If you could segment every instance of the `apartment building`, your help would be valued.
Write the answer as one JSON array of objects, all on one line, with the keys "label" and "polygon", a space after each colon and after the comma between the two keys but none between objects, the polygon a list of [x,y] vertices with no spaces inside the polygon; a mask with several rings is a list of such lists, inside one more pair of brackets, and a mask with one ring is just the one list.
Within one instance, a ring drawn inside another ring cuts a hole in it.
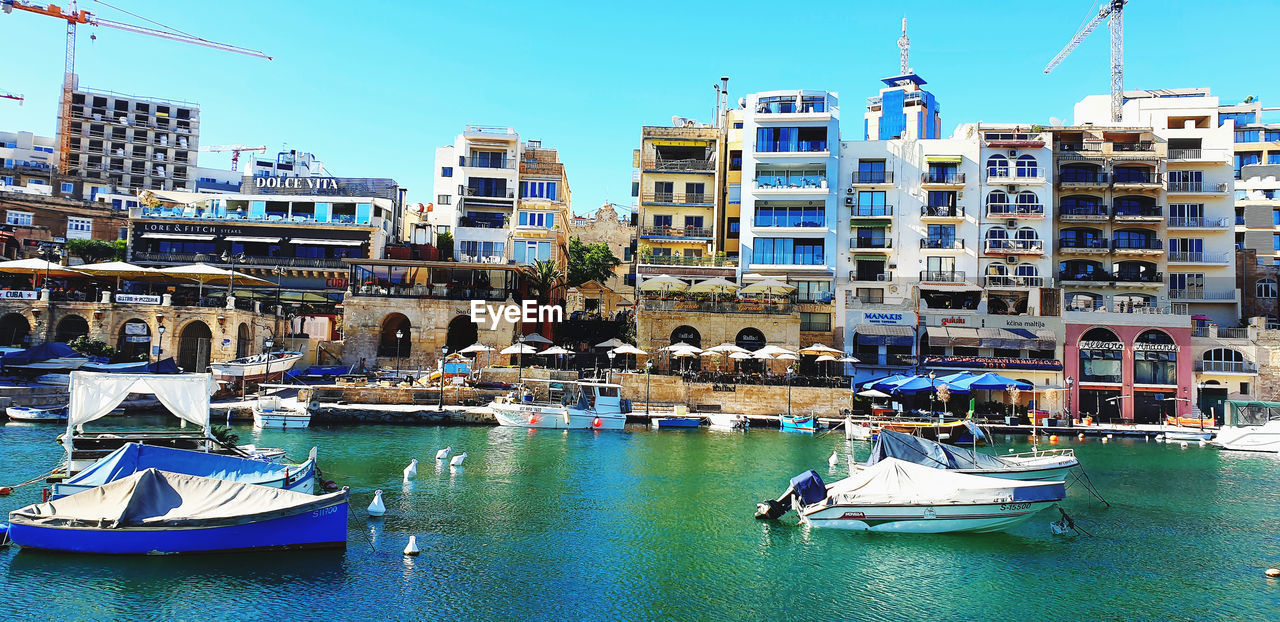
[{"label": "apartment building", "polygon": [[1280,164],[1249,164],[1241,169],[1240,176],[1235,182],[1235,241],[1237,250],[1254,252],[1258,264],[1280,265]]},{"label": "apartment building", "polygon": [[195,181],[190,172],[197,163],[199,141],[200,109],[196,103],[152,98],[143,98],[106,91],[95,91],[77,88],[63,93],[71,97],[71,104],[63,103],[58,128],[59,146],[66,151],[60,169],[64,176],[83,180],[81,196],[93,200],[95,193],[121,190],[195,190]]},{"label": "apartment building", "polygon": [[[0,132],[0,192],[12,192],[50,196],[59,194],[54,187],[56,166],[56,138],[37,136],[30,132]],[[74,184],[68,190],[74,190]]]},{"label": "apartment building", "polygon": [[1261,164],[1280,164],[1280,123],[1267,123],[1263,118],[1265,113],[1277,110],[1276,108],[1264,108],[1258,100],[1233,104],[1223,104],[1218,106],[1218,124],[1223,125],[1232,122],[1232,138],[1234,146],[1233,163],[1236,179],[1242,179],[1242,170],[1244,166]]},{"label": "apartment building", "polygon": [[[570,208],[571,194],[567,175],[556,150],[542,147],[539,141],[531,140],[525,143],[519,162],[519,195],[512,237],[511,257],[518,263],[524,263],[535,258],[544,259],[545,249],[550,249],[550,259],[563,269],[568,265],[568,242],[572,216]],[[466,247],[457,247],[463,255],[478,257],[483,250]]]},{"label": "apartment building", "polygon": [[734,278],[736,264],[728,260],[724,230],[719,229],[727,196],[722,193],[724,144],[722,128],[675,116],[672,126],[642,126],[641,131],[641,147],[633,152],[633,165],[636,170],[633,192],[637,199],[637,228],[638,240],[637,273],[641,275],[666,274],[693,279],[716,277]]},{"label": "apartment building", "polygon": [[897,138],[934,139],[941,138],[941,121],[939,104],[933,94],[924,88],[926,81],[910,70],[905,70],[903,74],[882,79],[886,87],[881,89],[878,95],[868,98],[867,111],[864,115],[864,140],[888,140]]},{"label": "apartment building", "polygon": [[278,152],[274,159],[260,155],[249,157],[245,169],[245,176],[254,177],[327,177],[331,176],[321,161],[312,153],[292,150]]}]

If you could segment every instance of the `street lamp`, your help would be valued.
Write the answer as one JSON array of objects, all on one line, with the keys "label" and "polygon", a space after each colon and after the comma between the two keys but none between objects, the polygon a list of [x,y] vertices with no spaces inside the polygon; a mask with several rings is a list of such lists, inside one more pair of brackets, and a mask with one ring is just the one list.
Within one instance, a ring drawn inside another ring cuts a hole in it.
[{"label": "street lamp", "polygon": [[244,260],[244,253],[233,254],[224,250],[220,257],[222,263],[232,265],[227,294],[228,298],[234,298],[233,290],[234,286],[235,265]]},{"label": "street lamp", "polygon": [[395,374],[398,379],[399,376],[400,358],[401,340],[403,339],[404,335],[403,331],[398,328],[395,334],[396,338],[396,357]]},{"label": "street lamp", "polygon": [[444,393],[445,378],[444,369],[444,362],[448,352],[448,347],[444,346],[441,350],[440,369],[440,385],[439,404],[438,411],[443,411]]},{"label": "street lamp", "polygon": [[[156,360],[157,366],[162,354],[163,338],[167,328],[162,323],[158,327],[158,331],[160,339],[156,347]],[[158,371],[158,367],[152,370],[154,371]]]},{"label": "street lamp", "polygon": [[275,315],[275,322],[278,328],[281,306],[281,284],[282,276],[284,271],[282,266],[275,266],[272,271],[276,277],[276,296],[274,313]]},{"label": "street lamp", "polygon": [[928,375],[931,384],[930,397],[930,414],[933,415],[935,411],[935,396],[936,392],[935,381],[936,374],[931,370]]},{"label": "street lamp", "polygon": [[611,375],[613,368],[614,364],[614,360],[616,356],[616,352],[611,349],[607,353],[609,360],[609,369],[607,373],[606,382],[611,382]]}]

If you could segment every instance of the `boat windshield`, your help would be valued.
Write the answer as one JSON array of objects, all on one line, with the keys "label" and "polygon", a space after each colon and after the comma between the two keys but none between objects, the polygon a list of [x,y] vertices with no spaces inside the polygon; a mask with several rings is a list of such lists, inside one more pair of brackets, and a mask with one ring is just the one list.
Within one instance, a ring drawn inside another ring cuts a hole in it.
[{"label": "boat windshield", "polygon": [[604,397],[619,397],[619,388],[614,386],[597,386],[598,395]]}]

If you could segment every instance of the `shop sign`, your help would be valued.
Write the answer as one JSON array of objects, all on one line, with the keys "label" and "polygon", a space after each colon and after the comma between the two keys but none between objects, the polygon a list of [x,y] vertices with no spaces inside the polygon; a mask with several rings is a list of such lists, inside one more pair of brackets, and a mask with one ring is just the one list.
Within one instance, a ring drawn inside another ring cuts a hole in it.
[{"label": "shop sign", "polygon": [[138,321],[130,321],[124,325],[124,330],[126,335],[131,335],[135,336],[140,335],[149,335],[149,328],[145,323]]},{"label": "shop sign", "polygon": [[924,366],[996,369],[1010,369],[1056,371],[1063,369],[1062,361],[1055,359],[1028,359],[1008,357],[958,356],[926,356],[923,362]]},{"label": "shop sign", "polygon": [[1181,347],[1176,344],[1144,343],[1135,343],[1133,349],[1135,351],[1169,352],[1178,352]]},{"label": "shop sign", "polygon": [[157,305],[161,304],[161,296],[153,295],[117,294],[115,294],[115,301],[119,303],[136,304],[144,304]]},{"label": "shop sign", "polygon": [[1124,345],[1122,342],[1102,341],[1082,341],[1079,345],[1079,349],[1092,350],[1124,350]]},{"label": "shop sign", "polygon": [[307,177],[275,177],[255,177],[255,186],[259,189],[281,189],[338,190],[338,182],[336,178]]},{"label": "shop sign", "polygon": [[150,336],[144,335],[127,335],[124,340],[129,343],[149,343],[151,340]]},{"label": "shop sign", "polygon": [[862,323],[880,325],[909,326],[915,326],[917,322],[914,312],[883,312],[863,311],[861,321],[855,321],[854,324],[858,324]]},{"label": "shop sign", "polygon": [[38,297],[35,291],[18,290],[4,290],[0,292],[0,298],[7,299],[35,300]]}]

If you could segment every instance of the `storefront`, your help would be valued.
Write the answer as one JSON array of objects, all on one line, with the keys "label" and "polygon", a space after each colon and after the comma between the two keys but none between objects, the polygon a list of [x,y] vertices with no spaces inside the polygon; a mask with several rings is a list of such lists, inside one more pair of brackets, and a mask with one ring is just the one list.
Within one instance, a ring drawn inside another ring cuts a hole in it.
[{"label": "storefront", "polygon": [[939,375],[945,375],[961,371],[980,373],[991,371],[1044,388],[1062,387],[1061,337],[1063,325],[1060,317],[994,315],[974,313],[966,314],[942,312],[922,313],[925,336],[923,344],[923,366]]},{"label": "storefront", "polygon": [[1067,323],[1064,359],[1067,381],[1068,411],[1080,415],[1089,415],[1102,422],[1114,421],[1149,424],[1163,422],[1165,416],[1191,413],[1192,360],[1182,353],[1191,351],[1190,325],[1179,326],[1180,322],[1170,321],[1171,326],[1159,326],[1159,315],[1142,318],[1126,318],[1132,323],[1145,319],[1146,325],[1122,325],[1100,318],[1098,323]]},{"label": "storefront", "polygon": [[859,382],[913,370],[916,363],[917,315],[910,311],[864,311],[848,311],[846,343],[851,344],[851,354],[860,361],[855,367],[854,382]]}]

